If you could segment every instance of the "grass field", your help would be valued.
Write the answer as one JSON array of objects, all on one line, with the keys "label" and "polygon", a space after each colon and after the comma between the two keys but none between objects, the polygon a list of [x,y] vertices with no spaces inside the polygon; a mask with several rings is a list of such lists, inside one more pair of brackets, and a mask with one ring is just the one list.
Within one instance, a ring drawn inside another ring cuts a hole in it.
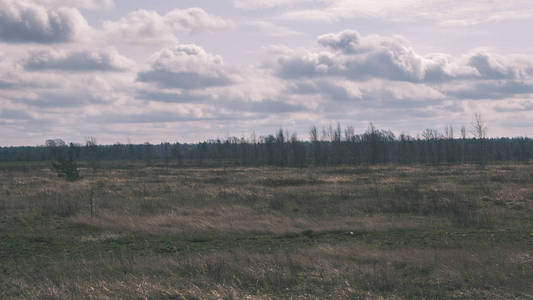
[{"label": "grass field", "polygon": [[[0,164],[0,298],[82,299],[87,298],[178,299],[279,299],[438,298],[533,299],[533,165],[523,164],[488,165],[484,168],[470,165],[442,166],[401,166],[395,165],[292,168],[182,168],[129,163],[104,163],[95,173],[82,168],[83,179],[72,184],[59,178],[44,164]],[[91,198],[95,215],[91,216]]]}]

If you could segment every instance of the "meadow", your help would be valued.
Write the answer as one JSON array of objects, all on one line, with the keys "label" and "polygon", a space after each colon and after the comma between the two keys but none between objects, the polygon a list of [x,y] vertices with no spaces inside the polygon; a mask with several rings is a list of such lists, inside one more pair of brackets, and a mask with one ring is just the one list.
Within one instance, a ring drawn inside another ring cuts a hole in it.
[{"label": "meadow", "polygon": [[446,165],[403,165],[395,164],[294,168],[270,167],[180,167],[162,162],[103,162],[95,171],[81,165],[82,180],[71,182],[58,178],[47,163],[13,163],[0,164],[0,298],[13,299],[39,298],[44,299],[355,299],[533,299],[533,165],[526,163],[496,163],[482,167],[468,164]]}]

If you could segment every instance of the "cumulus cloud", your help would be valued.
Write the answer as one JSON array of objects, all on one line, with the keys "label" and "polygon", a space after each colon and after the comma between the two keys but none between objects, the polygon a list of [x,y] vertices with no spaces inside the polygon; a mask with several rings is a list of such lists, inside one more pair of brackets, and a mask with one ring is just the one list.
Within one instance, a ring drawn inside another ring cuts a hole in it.
[{"label": "cumulus cloud", "polygon": [[318,77],[333,76],[356,80],[365,80],[378,78],[395,81],[420,82],[443,82],[453,80],[463,80],[470,79],[474,80],[519,79],[527,78],[533,75],[533,57],[515,56],[501,57],[482,50],[477,50],[455,59],[448,55],[440,54],[420,55],[410,46],[409,42],[400,37],[368,36],[361,36],[357,31],[347,30],[339,33],[322,35],[318,39],[318,43],[328,51],[314,52],[303,49],[285,49],[278,59],[276,69],[279,75],[285,78]]},{"label": "cumulus cloud", "polygon": [[479,50],[467,55],[467,65],[475,69],[480,77],[486,79],[523,79],[529,77],[533,72],[533,61],[531,57],[521,56],[510,56],[504,57],[486,52],[482,50]]},{"label": "cumulus cloud", "polygon": [[149,10],[139,10],[132,12],[125,17],[115,21],[107,21],[103,23],[103,32],[110,40],[131,43],[150,43],[173,42],[177,41],[176,34],[205,31],[214,31],[230,27],[232,23],[219,17],[209,14],[201,8],[189,8],[187,9],[176,9],[171,11],[164,15],[160,15],[158,12]]},{"label": "cumulus cloud", "polygon": [[93,50],[75,51],[49,50],[31,51],[23,63],[26,70],[31,71],[54,70],[74,72],[109,71],[126,71],[135,64],[127,58],[121,55],[115,50]]},{"label": "cumulus cloud", "polygon": [[441,119],[445,116],[456,116],[463,115],[481,105],[489,110],[494,106],[489,103],[508,102],[495,108],[499,112],[528,111],[529,104],[515,105],[511,103],[533,96],[533,57],[524,55],[499,55],[483,49],[475,49],[462,55],[453,56],[441,53],[422,55],[416,52],[405,38],[394,36],[362,35],[352,29],[337,33],[327,34],[318,37],[317,42],[321,49],[316,50],[278,46],[270,48],[275,58],[265,63],[285,85],[279,94],[296,103],[306,103],[307,107],[324,118],[343,120],[355,118],[378,121],[390,118],[404,122],[409,119],[415,120],[421,118]]},{"label": "cumulus cloud", "polygon": [[226,86],[232,84],[233,80],[223,64],[222,57],[208,53],[202,48],[197,45],[179,45],[163,49],[152,56],[151,61],[151,68],[138,74],[137,82],[152,82],[163,88],[196,89],[209,87]]},{"label": "cumulus cloud", "polygon": [[319,37],[319,43],[331,50],[317,53],[302,50],[289,52],[279,58],[279,74],[285,77],[318,76],[338,76],[350,78],[356,80],[362,80],[379,77],[391,80],[412,81],[419,81],[424,79],[426,70],[433,68],[439,68],[437,64],[419,55],[403,40],[399,38],[377,37],[361,37],[356,31],[345,31],[338,34],[331,34]]},{"label": "cumulus cloud", "polygon": [[30,42],[39,43],[50,43],[69,42],[78,38],[82,32],[89,30],[89,26],[84,18],[77,9],[68,7],[50,8],[24,0],[0,0],[0,40],[13,43],[26,43]]},{"label": "cumulus cloud", "polygon": [[318,43],[323,46],[328,47],[334,50],[339,50],[345,53],[353,54],[363,52],[364,48],[361,44],[361,36],[357,31],[353,30],[346,30],[338,34],[326,34],[318,37]]}]

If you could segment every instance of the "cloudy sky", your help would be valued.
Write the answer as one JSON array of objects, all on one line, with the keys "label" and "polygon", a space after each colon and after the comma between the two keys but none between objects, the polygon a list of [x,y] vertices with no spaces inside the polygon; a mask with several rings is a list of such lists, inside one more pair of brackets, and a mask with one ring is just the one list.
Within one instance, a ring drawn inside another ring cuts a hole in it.
[{"label": "cloudy sky", "polygon": [[533,136],[533,6],[529,0],[240,0],[197,0],[0,0],[0,146],[42,144],[48,138],[61,138],[67,141],[81,142],[93,135],[99,143],[192,142],[210,138],[272,133],[281,126],[306,138],[311,125],[328,126],[339,122],[363,131],[371,121],[378,127],[415,135],[426,128],[442,128],[447,125],[469,126],[475,113],[480,113],[486,121],[491,136]]}]

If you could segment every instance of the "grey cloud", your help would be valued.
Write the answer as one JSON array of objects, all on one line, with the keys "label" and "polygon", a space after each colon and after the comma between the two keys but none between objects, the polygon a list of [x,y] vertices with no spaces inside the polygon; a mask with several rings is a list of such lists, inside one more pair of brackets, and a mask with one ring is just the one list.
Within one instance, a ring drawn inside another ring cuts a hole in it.
[{"label": "grey cloud", "polygon": [[330,48],[334,50],[339,50],[345,53],[353,54],[363,52],[365,49],[361,45],[361,38],[360,34],[356,31],[352,30],[346,30],[338,34],[328,34],[322,35],[318,37],[318,43],[323,46]]},{"label": "grey cloud", "polygon": [[522,103],[521,103],[517,106],[505,106],[499,105],[495,107],[494,108],[495,111],[500,112],[518,112],[529,111],[533,111],[533,102],[531,101],[526,101]]},{"label": "grey cloud", "polygon": [[31,89],[40,88],[57,88],[59,84],[48,78],[44,78],[39,76],[34,76],[30,74],[24,72],[24,69],[20,65],[4,64],[0,64],[0,90],[22,92],[26,92]]},{"label": "grey cloud", "polygon": [[355,121],[359,122],[364,121],[366,127],[369,122],[377,122],[376,126],[381,127],[380,124],[392,121],[405,123],[410,122],[416,119],[437,118],[441,116],[441,112],[429,111],[423,108],[421,109],[406,108],[408,109],[385,109],[381,107],[376,108],[374,107],[356,107],[358,108],[351,107],[331,106],[326,108],[321,114],[326,118],[334,122],[339,122],[339,120],[347,120],[350,122]]},{"label": "grey cloud", "polygon": [[481,77],[488,79],[504,79],[510,77],[509,70],[502,65],[495,65],[491,60],[489,55],[484,53],[477,53],[469,58],[468,64],[476,69],[479,73]]},{"label": "grey cloud", "polygon": [[5,108],[1,108],[0,111],[0,119],[15,120],[28,120],[32,119],[32,116],[25,111],[21,110],[9,109]]},{"label": "grey cloud", "polygon": [[392,108],[398,109],[427,107],[440,105],[445,95],[438,91],[425,85],[401,82],[395,82],[375,81],[368,83],[355,83],[348,81],[342,81],[327,79],[316,79],[314,80],[296,81],[290,84],[285,91],[286,94],[293,95],[319,95],[321,100],[327,100],[323,105],[337,105],[340,107],[369,107],[389,109]]},{"label": "grey cloud", "polygon": [[408,49],[402,48],[392,50],[388,49],[374,52],[363,59],[347,60],[344,65],[346,77],[357,80],[362,80],[372,78],[381,78],[400,81],[419,81],[424,77],[423,60]]},{"label": "grey cloud", "polygon": [[277,72],[281,77],[289,79],[292,78],[298,78],[313,77],[333,75],[340,75],[337,62],[335,61],[333,55],[326,53],[320,53],[318,54],[306,52],[299,52],[297,53],[291,53],[278,59],[278,67]]},{"label": "grey cloud", "polygon": [[[403,98],[397,96],[393,91],[387,90],[380,91],[372,90],[366,90],[362,89],[362,101],[361,103],[368,107],[387,109],[395,109],[401,111],[406,111],[413,110],[413,112],[419,110],[423,110],[429,107],[437,107],[443,103],[439,100],[435,99],[418,99],[405,97]],[[407,114],[411,116],[411,111]]]},{"label": "grey cloud", "polygon": [[215,99],[209,94],[203,95],[185,92],[179,94],[167,92],[162,92],[143,90],[141,90],[136,93],[137,98],[143,99],[151,101],[171,103],[181,103],[208,104],[212,106],[233,111],[260,113],[287,113],[307,110],[306,106],[290,104],[284,101],[267,99],[260,101],[247,101],[238,99],[224,98]]},{"label": "grey cloud", "polygon": [[502,57],[483,51],[476,51],[468,56],[467,66],[468,65],[472,67],[479,73],[479,77],[483,79],[493,80],[502,79],[521,79],[529,77],[533,74],[533,59],[530,57],[518,57],[514,56]]},{"label": "grey cloud", "polygon": [[218,114],[215,116],[210,116],[198,117],[170,111],[150,111],[144,113],[124,114],[112,113],[108,113],[98,116],[92,116],[87,118],[87,121],[91,122],[112,123],[118,124],[122,123],[126,124],[135,123],[166,123],[183,122],[206,121],[219,121],[240,120],[247,119],[240,116],[232,115]]},{"label": "grey cloud", "polygon": [[177,122],[194,121],[199,119],[189,116],[185,116],[176,113],[164,111],[158,111],[156,112],[150,112],[138,114],[105,114],[101,116],[88,118],[91,121],[97,122],[112,123],[158,123]]},{"label": "grey cloud", "polygon": [[0,78],[0,89],[10,89],[14,88],[19,87],[18,84],[10,80]]},{"label": "grey cloud", "polygon": [[212,87],[232,85],[233,81],[229,73],[223,65],[222,59],[218,56],[207,53],[204,49],[195,45],[179,45],[174,47],[166,48],[160,51],[153,56],[151,69],[138,74],[137,81],[144,82],[154,83],[163,88],[176,88],[188,90]]},{"label": "grey cloud", "polygon": [[23,63],[26,70],[30,71],[53,70],[76,72],[101,71],[125,71],[132,67],[134,63],[114,50],[108,50],[92,51],[88,50],[82,51],[61,51],[45,50],[43,51],[34,51],[30,53],[27,59]]},{"label": "grey cloud", "polygon": [[211,95],[201,95],[189,93],[182,93],[180,94],[168,92],[155,91],[145,90],[140,90],[136,92],[136,98],[152,101],[158,102],[175,103],[204,103],[206,100],[211,99]]},{"label": "grey cloud", "polygon": [[14,102],[23,103],[30,106],[34,107],[43,108],[56,108],[77,107],[81,107],[90,104],[102,104],[106,103],[106,99],[101,98],[95,95],[86,94],[82,93],[62,92],[61,91],[55,92],[48,92],[42,92],[35,98],[25,98],[13,99]]},{"label": "grey cloud", "polygon": [[318,104],[317,111],[328,111],[351,112],[362,109],[371,109],[396,110],[406,115],[413,115],[410,111],[414,112],[418,110],[423,110],[432,107],[442,107],[447,96],[440,91],[425,84],[420,83],[398,82],[393,82],[381,80],[373,80],[365,82],[355,82],[348,80],[343,80],[328,78],[313,78],[305,80],[293,80],[282,93],[286,95],[298,97],[304,99],[309,95],[314,96],[310,100]]},{"label": "grey cloud", "polygon": [[257,113],[267,114],[288,113],[299,112],[308,110],[305,106],[301,105],[296,105],[288,103],[284,101],[278,100],[270,100],[266,100],[258,101],[224,101],[221,103],[222,107],[236,111],[250,112]]},{"label": "grey cloud", "polygon": [[533,94],[533,82],[525,82],[510,80],[511,81],[494,80],[489,81],[477,82],[471,82],[461,87],[453,87],[448,89],[444,89],[444,92],[449,95],[459,99],[501,99],[515,95],[526,94]]},{"label": "grey cloud", "polygon": [[455,102],[456,103],[450,103],[442,107],[445,110],[449,112],[456,113],[460,113],[465,112],[465,110],[463,106],[459,103]]},{"label": "grey cloud", "polygon": [[357,92],[347,90],[345,87],[335,84],[328,80],[318,80],[311,82],[307,81],[301,82],[296,82],[289,86],[286,92],[290,94],[299,94],[303,95],[310,94],[319,94],[325,96],[331,100],[336,101],[357,101],[362,100],[362,96],[359,90],[355,91]]},{"label": "grey cloud", "polygon": [[51,43],[68,42],[73,40],[79,35],[81,31],[88,29],[89,27],[86,21],[77,9],[64,7],[56,8],[47,8],[26,0],[0,0],[0,39],[6,42],[19,43],[33,42],[38,43]]},{"label": "grey cloud", "polygon": [[231,80],[227,77],[218,75],[202,74],[194,72],[175,72],[164,70],[153,70],[139,73],[137,80],[141,82],[152,82],[157,84],[158,86],[166,88],[195,89],[208,87],[225,86],[231,84]]}]

